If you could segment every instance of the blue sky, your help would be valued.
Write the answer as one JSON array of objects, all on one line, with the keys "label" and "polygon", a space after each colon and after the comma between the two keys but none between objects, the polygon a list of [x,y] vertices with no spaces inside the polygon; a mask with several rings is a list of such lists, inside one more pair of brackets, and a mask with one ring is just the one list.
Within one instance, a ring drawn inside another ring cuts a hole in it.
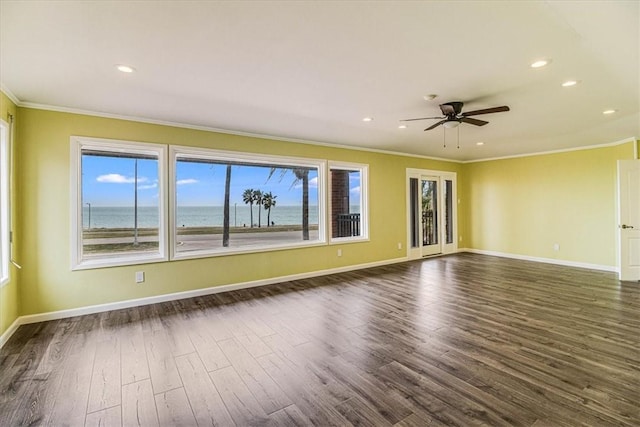
[{"label": "blue sky", "polygon": [[[83,155],[82,159],[83,189],[83,203],[89,203],[93,206],[133,206],[134,195],[135,159]],[[138,159],[138,202],[140,206],[157,206],[158,199],[157,180],[158,175],[157,160]]]},{"label": "blue sky", "polygon": [[[94,206],[132,206],[134,198],[134,159],[84,155],[82,162],[83,184],[83,203],[90,203]],[[222,206],[224,201],[224,188],[226,165],[186,162],[180,161],[176,167],[176,176],[178,204],[182,206]],[[234,165],[232,169],[230,204],[244,205],[241,194],[247,189],[259,189],[264,192],[272,192],[276,197],[277,206],[300,205],[302,196],[301,182],[294,185],[295,177],[290,170],[282,176],[278,169],[269,180],[270,167],[248,166]],[[138,206],[156,206],[158,199],[158,178],[157,160],[138,159]],[[310,171],[310,204],[317,205],[317,172]],[[352,195],[357,199],[360,184],[358,174],[351,174]]]},{"label": "blue sky", "polygon": [[[224,188],[226,173],[226,165],[206,164],[202,163],[178,162],[176,169],[176,177],[178,200],[179,205],[186,206],[222,206],[224,202]],[[276,204],[281,205],[297,205],[301,203],[302,193],[301,183],[294,185],[295,177],[289,170],[283,177],[278,169],[269,180],[270,167],[244,166],[232,166],[230,197],[230,203],[244,204],[241,194],[247,189],[260,189],[263,193],[270,192],[276,196]],[[310,203],[317,204],[317,174],[314,170],[310,172]]]}]

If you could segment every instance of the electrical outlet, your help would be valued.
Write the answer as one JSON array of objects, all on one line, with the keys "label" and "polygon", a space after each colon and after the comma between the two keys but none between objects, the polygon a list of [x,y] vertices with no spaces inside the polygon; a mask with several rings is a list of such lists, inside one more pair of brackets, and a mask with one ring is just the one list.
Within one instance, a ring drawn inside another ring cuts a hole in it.
[{"label": "electrical outlet", "polygon": [[398,250],[401,250],[402,248],[402,243],[400,242],[398,242]]},{"label": "electrical outlet", "polygon": [[338,249],[337,252],[337,256],[340,257],[342,256],[342,249]]},{"label": "electrical outlet", "polygon": [[145,276],[144,271],[139,271],[135,273],[135,282],[138,283],[143,283],[145,280]]},{"label": "electrical outlet", "polygon": [[560,247],[559,243],[554,243],[553,248],[554,251],[559,251]]},{"label": "electrical outlet", "polygon": [[463,238],[462,236],[459,236],[459,242],[462,242]]}]

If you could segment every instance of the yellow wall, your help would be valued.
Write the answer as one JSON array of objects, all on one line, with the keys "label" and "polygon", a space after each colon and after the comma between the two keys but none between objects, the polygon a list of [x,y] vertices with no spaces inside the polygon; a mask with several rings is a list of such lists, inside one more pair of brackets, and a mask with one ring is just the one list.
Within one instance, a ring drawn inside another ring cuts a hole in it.
[{"label": "yellow wall", "polygon": [[[19,108],[19,172],[21,187],[19,192],[22,220],[22,249],[20,257],[23,266],[20,290],[21,315],[34,314],[236,283],[400,258],[405,256],[406,235],[405,192],[406,167],[461,172],[462,164],[419,159],[401,156],[239,136],[119,120],[25,108]],[[70,135],[172,144],[343,161],[349,161],[369,164],[370,241],[366,242],[220,257],[70,272]],[[146,282],[141,285],[134,284],[134,271],[146,271]],[[343,256],[338,258],[336,254],[338,246],[342,248]],[[398,241],[403,244],[403,251],[397,249]]]},{"label": "yellow wall", "polygon": [[[0,336],[4,333],[19,316],[19,300],[18,295],[19,271],[11,265],[10,268],[10,281],[0,289]],[[16,106],[4,93],[0,92],[0,117],[9,124],[8,114],[12,115],[17,124],[16,110]],[[13,223],[17,224],[19,220],[17,213],[15,191],[13,191],[11,199]],[[12,249],[17,250],[17,245],[14,245]]]},{"label": "yellow wall", "polygon": [[[467,244],[469,248],[535,257],[547,258],[612,267],[616,267],[616,160],[633,158],[633,141],[622,145],[551,154],[473,163],[466,164],[463,176],[463,197],[467,202],[465,222],[470,234]],[[559,243],[559,251],[554,251],[554,243]]]}]

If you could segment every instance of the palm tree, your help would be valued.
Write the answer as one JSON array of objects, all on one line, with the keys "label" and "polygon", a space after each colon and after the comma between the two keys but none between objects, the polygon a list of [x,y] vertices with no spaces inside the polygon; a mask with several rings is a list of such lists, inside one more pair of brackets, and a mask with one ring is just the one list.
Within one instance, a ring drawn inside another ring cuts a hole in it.
[{"label": "palm tree", "polygon": [[298,168],[293,170],[293,172],[296,177],[296,180],[302,181],[302,186],[303,190],[302,199],[303,204],[302,207],[302,229],[303,233],[302,240],[309,240],[309,169]]},{"label": "palm tree", "polygon": [[[294,174],[295,178],[292,184],[292,187],[301,181],[303,190],[302,199],[302,240],[309,240],[309,175],[310,169],[299,167],[297,168],[285,169],[281,169],[280,178],[281,180],[287,172],[290,171]],[[278,168],[271,168],[269,175],[267,180],[271,178]]]},{"label": "palm tree", "polygon": [[228,164],[226,169],[225,192],[224,200],[223,227],[223,247],[229,247],[229,240],[230,228],[229,224],[230,214],[229,212],[230,208],[230,191],[231,169],[231,164]]},{"label": "palm tree", "polygon": [[258,210],[258,226],[260,229],[261,225],[261,209],[263,201],[263,194],[261,190],[254,190],[253,192],[253,196],[254,202],[257,206]]},{"label": "palm tree", "polygon": [[253,228],[253,212],[252,208],[254,201],[254,190],[252,189],[247,189],[243,192],[242,196],[243,198],[243,202],[250,205],[250,227]]},{"label": "palm tree", "polygon": [[276,206],[276,201],[277,195],[275,196],[270,192],[269,192],[265,194],[264,193],[262,203],[264,207],[267,211],[268,216],[267,220],[268,222],[267,226],[269,227],[271,223],[270,218],[270,214],[271,208]]}]

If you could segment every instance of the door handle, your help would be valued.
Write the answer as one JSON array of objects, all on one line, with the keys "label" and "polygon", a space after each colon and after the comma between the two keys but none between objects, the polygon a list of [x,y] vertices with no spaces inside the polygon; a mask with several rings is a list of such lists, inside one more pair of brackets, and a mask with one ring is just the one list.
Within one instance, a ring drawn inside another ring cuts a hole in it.
[{"label": "door handle", "polygon": [[635,227],[633,226],[628,225],[624,224],[620,226],[622,227],[620,228],[625,229],[632,229]]}]

